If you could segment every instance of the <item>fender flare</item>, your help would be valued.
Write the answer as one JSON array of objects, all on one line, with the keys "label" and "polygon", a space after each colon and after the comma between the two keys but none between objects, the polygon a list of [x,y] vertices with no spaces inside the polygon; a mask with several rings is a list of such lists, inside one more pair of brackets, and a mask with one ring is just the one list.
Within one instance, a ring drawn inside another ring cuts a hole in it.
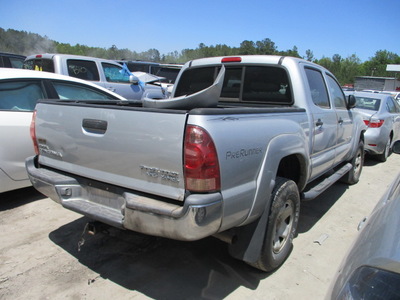
[{"label": "fender flare", "polygon": [[[279,166],[282,159],[291,155],[298,155],[304,157],[304,169],[302,177],[304,177],[304,185],[310,171],[310,162],[306,159],[309,155],[308,145],[305,141],[309,140],[298,134],[282,134],[272,139],[269,144],[264,157],[257,181],[257,190],[253,206],[246,221],[239,227],[235,229],[236,238],[229,248],[230,255],[238,259],[251,263],[255,262],[261,253],[270,211],[271,199],[271,194],[275,184],[275,179],[277,175]],[[257,210],[262,210],[261,214],[256,213]]]}]

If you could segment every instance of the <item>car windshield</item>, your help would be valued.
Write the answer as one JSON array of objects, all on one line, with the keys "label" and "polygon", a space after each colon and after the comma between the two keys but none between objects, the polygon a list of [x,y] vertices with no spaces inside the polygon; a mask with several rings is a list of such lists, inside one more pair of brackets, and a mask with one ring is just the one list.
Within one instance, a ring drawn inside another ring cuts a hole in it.
[{"label": "car windshield", "polygon": [[379,109],[381,100],[380,99],[365,97],[356,97],[356,108],[365,109],[369,110],[378,111]]}]

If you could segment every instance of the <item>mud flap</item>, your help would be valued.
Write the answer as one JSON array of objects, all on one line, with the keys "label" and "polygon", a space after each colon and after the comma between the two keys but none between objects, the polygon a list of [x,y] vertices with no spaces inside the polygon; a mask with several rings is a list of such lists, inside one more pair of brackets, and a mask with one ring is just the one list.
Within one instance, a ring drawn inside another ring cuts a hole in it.
[{"label": "mud flap", "polygon": [[253,263],[257,261],[261,254],[264,238],[265,240],[266,229],[269,216],[269,209],[266,209],[262,215],[259,219],[247,225],[237,228],[236,237],[233,243],[229,247],[229,252],[231,256],[237,259],[244,261],[248,263]]}]

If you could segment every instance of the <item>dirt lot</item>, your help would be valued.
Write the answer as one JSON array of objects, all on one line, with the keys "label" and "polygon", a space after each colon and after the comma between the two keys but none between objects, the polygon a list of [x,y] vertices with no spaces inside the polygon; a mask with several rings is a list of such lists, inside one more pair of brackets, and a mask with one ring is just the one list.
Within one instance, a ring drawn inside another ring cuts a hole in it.
[{"label": "dirt lot", "polygon": [[265,274],[229,257],[224,243],[212,237],[196,242],[180,242],[112,229],[94,236],[85,235],[85,243],[78,252],[78,244],[87,219],[60,206],[31,188],[0,194],[0,299],[234,299],[323,299],[342,258],[357,233],[357,225],[364,216],[368,215],[400,169],[400,156],[391,155],[386,163],[378,163],[367,159],[359,184],[349,187],[343,184],[337,184],[313,201],[303,203],[299,227],[299,234],[294,243],[294,249],[290,257],[279,270],[271,274]]}]

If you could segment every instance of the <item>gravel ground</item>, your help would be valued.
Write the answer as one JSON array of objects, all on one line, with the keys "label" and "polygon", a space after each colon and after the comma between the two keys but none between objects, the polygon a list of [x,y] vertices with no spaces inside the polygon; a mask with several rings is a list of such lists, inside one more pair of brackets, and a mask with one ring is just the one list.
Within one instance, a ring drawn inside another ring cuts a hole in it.
[{"label": "gravel ground", "polygon": [[179,299],[323,299],[344,255],[357,234],[357,226],[363,217],[368,215],[400,170],[400,157],[392,154],[384,164],[367,159],[359,183],[353,186],[337,183],[314,201],[302,203],[298,237],[294,240],[294,249],[289,258],[281,268],[272,274],[265,274],[229,257],[226,245],[213,237],[194,242],[180,242],[109,228],[93,236],[85,235],[85,243],[78,252],[78,242],[88,219],[64,208],[30,188],[0,194],[0,299]]}]

